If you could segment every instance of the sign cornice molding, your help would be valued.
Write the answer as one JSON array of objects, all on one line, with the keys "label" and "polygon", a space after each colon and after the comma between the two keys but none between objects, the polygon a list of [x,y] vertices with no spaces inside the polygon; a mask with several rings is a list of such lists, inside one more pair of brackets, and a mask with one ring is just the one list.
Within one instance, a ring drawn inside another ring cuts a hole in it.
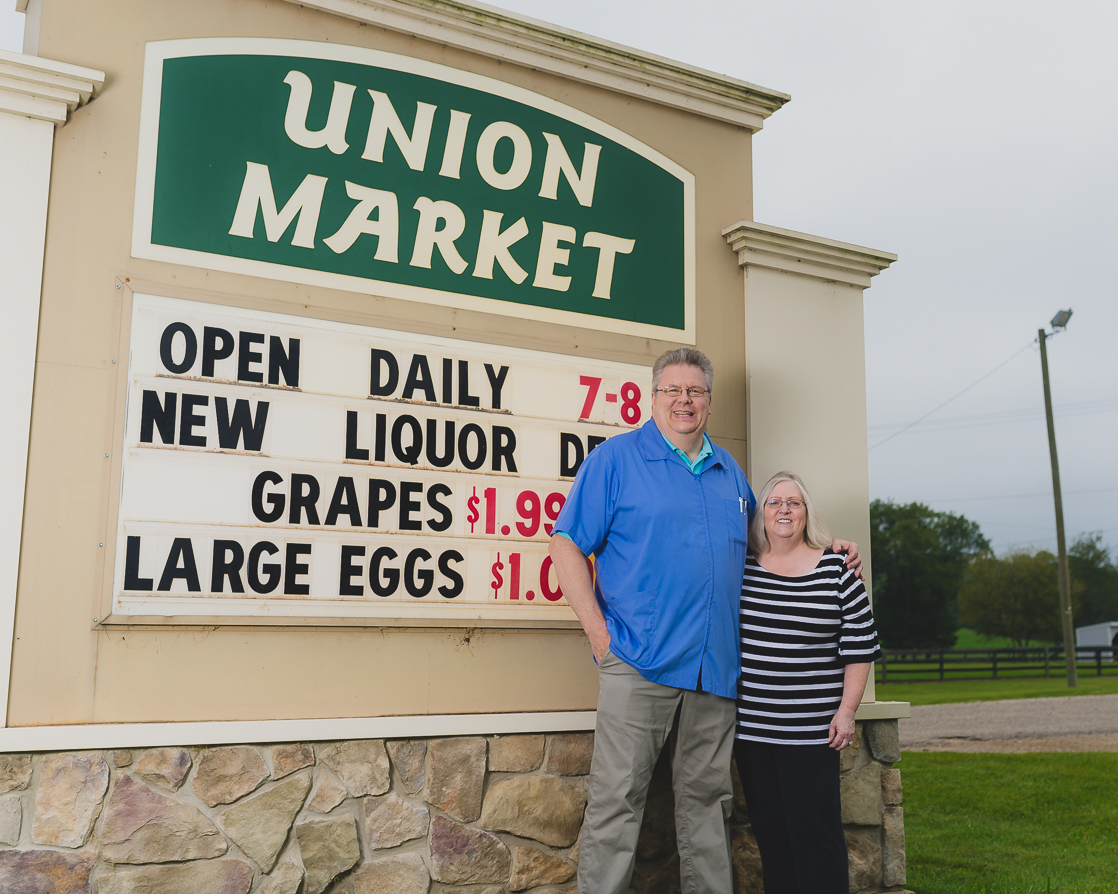
[{"label": "sign cornice molding", "polygon": [[78,66],[0,49],[0,111],[47,121],[57,125],[66,124],[69,113],[93,98],[103,87],[105,76],[103,72]]},{"label": "sign cornice molding", "polygon": [[737,254],[739,266],[766,268],[842,282],[864,288],[869,286],[871,279],[898,259],[895,254],[750,221],[742,220],[724,228],[722,234],[730,246]]},{"label": "sign cornice molding", "polygon": [[453,0],[287,0],[292,3],[440,43],[680,109],[758,131],[764,120],[791,99],[787,94],[739,80],[492,7]]}]

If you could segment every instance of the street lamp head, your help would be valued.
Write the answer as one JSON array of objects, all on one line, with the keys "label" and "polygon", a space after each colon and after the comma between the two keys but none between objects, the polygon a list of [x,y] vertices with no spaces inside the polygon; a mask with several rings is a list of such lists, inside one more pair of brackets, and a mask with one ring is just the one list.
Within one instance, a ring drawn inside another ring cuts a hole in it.
[{"label": "street lamp head", "polygon": [[1050,324],[1053,329],[1065,329],[1072,315],[1072,310],[1068,309],[1069,310],[1061,310],[1051,319]]}]

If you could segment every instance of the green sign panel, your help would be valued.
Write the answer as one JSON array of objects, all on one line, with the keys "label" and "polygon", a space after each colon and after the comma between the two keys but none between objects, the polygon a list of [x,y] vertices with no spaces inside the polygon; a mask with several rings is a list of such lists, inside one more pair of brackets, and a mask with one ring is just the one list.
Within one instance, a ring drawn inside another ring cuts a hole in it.
[{"label": "green sign panel", "polygon": [[133,248],[134,256],[533,319],[693,342],[694,288],[694,191],[692,174],[627,134],[567,106],[509,84],[412,58],[363,49],[297,41],[224,39],[152,43],[147,51]]}]

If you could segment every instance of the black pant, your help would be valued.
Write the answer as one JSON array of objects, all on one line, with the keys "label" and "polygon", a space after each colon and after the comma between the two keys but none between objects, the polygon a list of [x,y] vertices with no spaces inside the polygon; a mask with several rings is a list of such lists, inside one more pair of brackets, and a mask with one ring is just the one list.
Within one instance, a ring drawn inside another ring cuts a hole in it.
[{"label": "black pant", "polygon": [[774,745],[735,740],[735,758],[747,800],[749,815],[761,857],[766,894],[846,894],[849,890],[847,849],[842,825],[839,780],[839,753],[825,745]]}]

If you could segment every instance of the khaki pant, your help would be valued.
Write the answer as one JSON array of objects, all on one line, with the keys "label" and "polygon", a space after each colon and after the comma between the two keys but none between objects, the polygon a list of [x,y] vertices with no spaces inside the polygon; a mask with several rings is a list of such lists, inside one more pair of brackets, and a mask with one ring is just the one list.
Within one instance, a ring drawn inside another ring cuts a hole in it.
[{"label": "khaki pant", "polygon": [[[626,894],[631,877],[649,782],[659,755],[670,731],[673,737],[672,754],[677,840],[681,861],[681,887],[683,894],[728,894],[733,890],[728,825],[733,799],[730,771],[735,715],[735,701],[710,694],[672,688],[647,681],[638,672],[607,651],[599,669],[600,688],[592,765],[589,780],[589,796],[582,836],[578,872],[579,894]],[[679,719],[674,732],[672,726],[678,709]]]}]

